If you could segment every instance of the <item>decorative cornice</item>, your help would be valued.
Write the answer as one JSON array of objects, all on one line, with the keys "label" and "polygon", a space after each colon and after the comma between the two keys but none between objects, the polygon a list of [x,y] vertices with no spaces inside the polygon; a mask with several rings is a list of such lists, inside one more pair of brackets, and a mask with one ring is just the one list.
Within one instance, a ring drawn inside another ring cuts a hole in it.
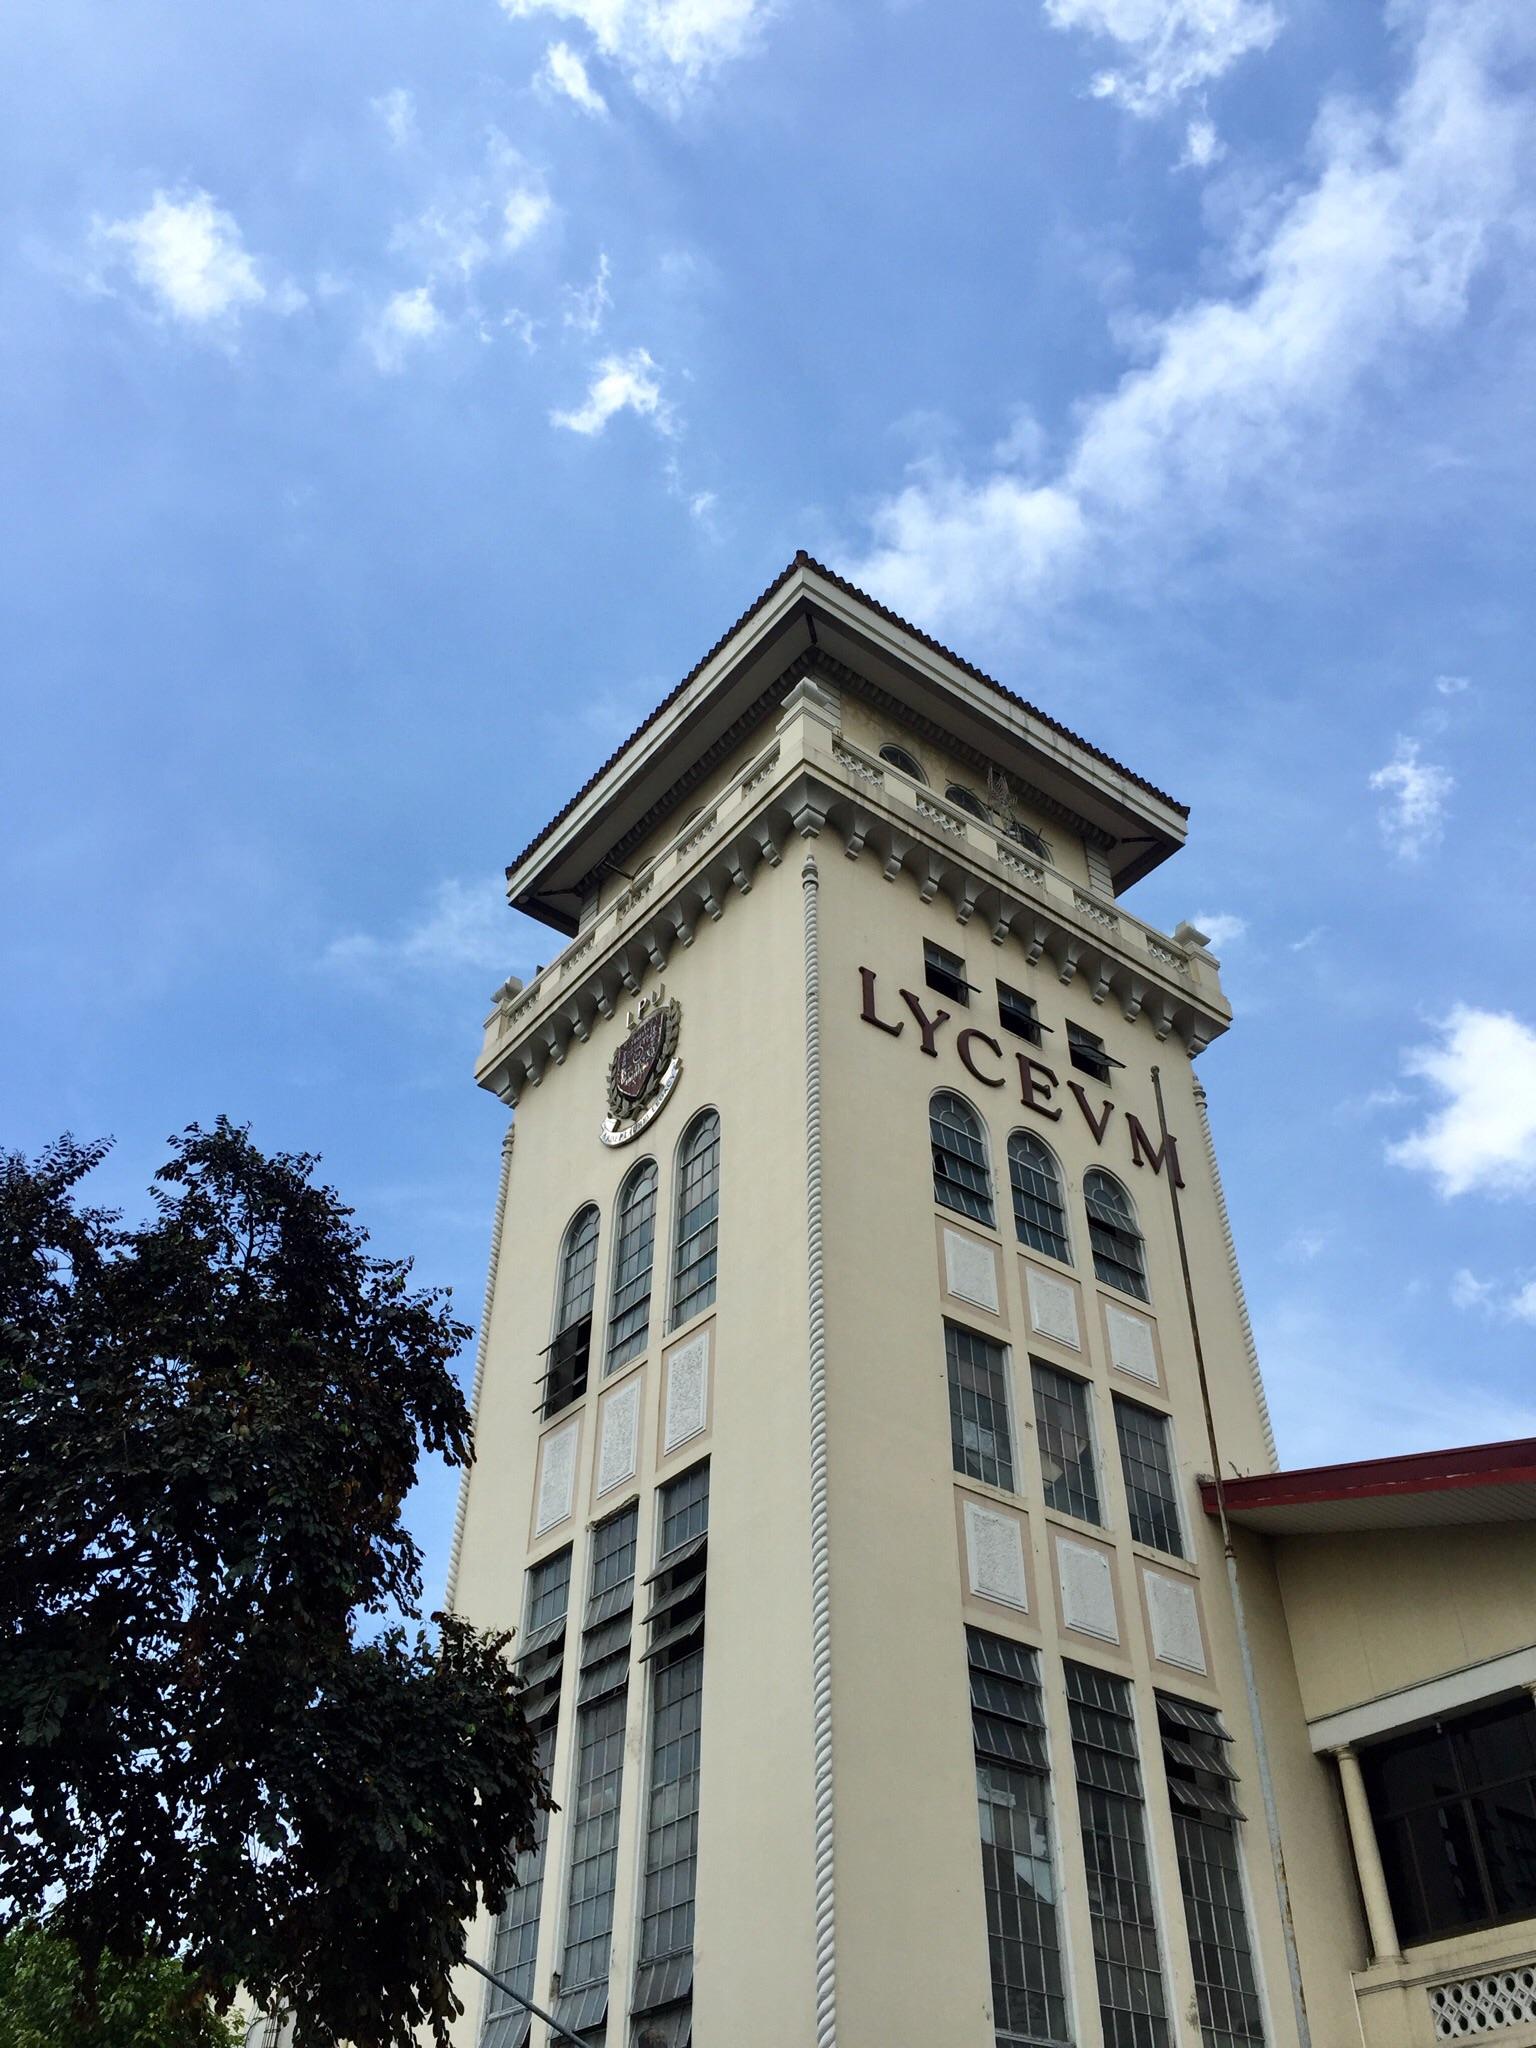
[{"label": "decorative cornice", "polygon": [[791,837],[837,833],[849,859],[874,856],[889,882],[907,876],[924,904],[945,899],[961,927],[977,921],[998,948],[1019,946],[1026,966],[1048,962],[1063,985],[1079,981],[1096,1005],[1114,998],[1128,1021],[1145,1018],[1160,1043],[1176,1032],[1193,1058],[1228,1025],[1230,1014],[1207,956],[1183,950],[1117,907],[1111,908],[1050,865],[1026,858],[1009,839],[958,811],[930,790],[917,790],[837,732],[837,702],[804,675],[790,690],[773,739],[622,895],[528,987],[499,996],[476,1073],[481,1083],[510,1103],[589,1036],[594,1021],[640,991],[647,973],[662,973],[675,946],[689,947],[706,924],[718,921],[735,896],[749,893],[761,868],[778,866]]}]

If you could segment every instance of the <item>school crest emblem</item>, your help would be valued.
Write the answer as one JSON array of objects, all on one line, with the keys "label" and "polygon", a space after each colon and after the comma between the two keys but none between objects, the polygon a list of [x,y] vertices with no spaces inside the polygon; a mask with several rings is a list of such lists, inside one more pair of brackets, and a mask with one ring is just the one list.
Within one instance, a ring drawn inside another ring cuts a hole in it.
[{"label": "school crest emblem", "polygon": [[659,989],[628,1017],[629,1030],[613,1054],[608,1071],[608,1113],[598,1132],[604,1145],[617,1146],[630,1142],[654,1120],[674,1091],[683,1069],[677,1054],[680,1024],[680,1004]]}]

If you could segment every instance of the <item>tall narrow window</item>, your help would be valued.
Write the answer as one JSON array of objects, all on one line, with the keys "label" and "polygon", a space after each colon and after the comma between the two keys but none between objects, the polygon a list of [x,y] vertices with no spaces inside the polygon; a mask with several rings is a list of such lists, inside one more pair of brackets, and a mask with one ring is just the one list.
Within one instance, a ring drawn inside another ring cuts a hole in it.
[{"label": "tall narrow window", "polygon": [[658,1519],[661,1560],[651,1582],[655,1596],[646,1618],[651,1637],[644,1660],[652,1666],[651,1760],[638,1964],[631,2010],[646,2021],[636,2038],[658,2048],[685,2048],[691,2019],[694,1916],[697,1878],[700,1747],[708,1494],[708,1465],[695,1468],[661,1491]]},{"label": "tall narrow window", "polygon": [[657,1170],[654,1160],[643,1161],[632,1171],[621,1188],[617,1210],[613,1284],[605,1372],[611,1373],[640,1354],[646,1349],[649,1327],[657,1195]]},{"label": "tall narrow window", "polygon": [[945,1336],[954,1470],[1011,1491],[1014,1480],[1006,1386],[1006,1354],[999,1344],[957,1325],[945,1323]]},{"label": "tall narrow window", "polygon": [[995,1223],[990,1172],[980,1119],[962,1097],[946,1091],[935,1094],[930,1103],[930,1127],[935,1201],[991,1228]]},{"label": "tall narrow window", "polygon": [[1131,1532],[1135,1539],[1178,1558],[1185,1555],[1180,1526],[1169,1420],[1166,1416],[1115,1395],[1114,1410]]},{"label": "tall narrow window", "polygon": [[1160,1960],[1144,1807],[1129,1682],[1069,1661],[1065,1666],[1104,2048],[1168,2048],[1169,2030]]},{"label": "tall narrow window", "polygon": [[1218,1714],[1208,1707],[1158,1694],[1158,1715],[1189,1934],[1202,2048],[1264,2048],[1264,2029],[1241,1877],[1238,1830],[1241,1812],[1235,1797],[1236,1777],[1226,1757],[1230,1740]]},{"label": "tall narrow window", "polygon": [[1095,1464],[1087,1385],[1036,1359],[1031,1364],[1035,1418],[1047,1506],[1094,1523],[1102,1523]]},{"label": "tall narrow window", "polygon": [[[533,1846],[520,1852],[516,1868],[516,1886],[496,1924],[491,1953],[491,1969],[525,2000],[534,1996],[534,1975],[549,1821],[549,1810],[541,1806],[535,1812]],[[532,2015],[499,1984],[489,1985],[480,2048],[523,2048],[530,2037]],[[553,1758],[554,1726],[546,1725],[538,1735],[535,1756],[538,1770],[547,1782]]]},{"label": "tall narrow window", "polygon": [[[562,1675],[572,1557],[569,1546],[534,1566],[528,1573],[517,1669],[523,1688],[521,1703],[527,1720],[537,1731],[536,1762],[546,1781],[552,1765]],[[495,1925],[490,1966],[525,1998],[531,1997],[544,1883],[549,1811],[541,1807],[535,1814],[534,1844],[519,1854],[515,1887]],[[523,2048],[529,2038],[531,2015],[499,1986],[488,1989],[480,2048]]]},{"label": "tall narrow window", "polygon": [[554,2016],[575,2033],[599,2028],[606,2019],[629,1670],[638,1511],[632,1504],[593,1530],[588,1600],[582,1633],[576,1719],[576,1778],[571,1810],[568,1903],[560,1992]]},{"label": "tall narrow window", "polygon": [[598,1209],[592,1204],[582,1209],[568,1227],[561,1251],[553,1338],[546,1351],[546,1368],[543,1378],[543,1413],[547,1418],[569,1405],[585,1392],[589,1362],[599,1226]]},{"label": "tall narrow window", "polygon": [[967,1627],[967,1640],[996,2048],[1039,2048],[1071,2041],[1056,1909],[1057,1886],[1051,1851],[1052,1826],[1044,1721],[1036,1653],[1019,1643]]},{"label": "tall narrow window", "polygon": [[675,1326],[712,1304],[716,1296],[720,1152],[720,1121],[716,1111],[703,1111],[686,1133],[680,1152],[671,1326]]},{"label": "tall narrow window", "polygon": [[1065,1263],[1072,1262],[1059,1169],[1048,1147],[1031,1133],[1018,1130],[1011,1135],[1008,1145],[1009,1170],[1016,1232],[1019,1241]]},{"label": "tall narrow window", "polygon": [[1149,1299],[1143,1243],[1129,1195],[1111,1175],[1095,1167],[1084,1174],[1083,1187],[1095,1273],[1101,1282],[1142,1300]]}]

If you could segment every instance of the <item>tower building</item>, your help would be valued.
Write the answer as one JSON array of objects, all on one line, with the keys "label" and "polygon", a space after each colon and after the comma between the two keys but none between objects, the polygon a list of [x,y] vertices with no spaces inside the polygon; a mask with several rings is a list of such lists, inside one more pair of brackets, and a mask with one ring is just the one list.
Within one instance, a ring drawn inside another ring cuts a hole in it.
[{"label": "tower building", "polygon": [[[514,2048],[549,2036],[520,1998],[607,2048],[1293,2048],[1435,2040],[1432,2007],[1386,1954],[1355,1790],[1314,1737],[1288,1600],[1318,1603],[1307,1641],[1335,1641],[1345,1562],[1280,1568],[1285,1509],[1196,1060],[1231,1021],[1216,962],[1198,930],[1155,931],[1126,906],[1131,885],[1181,849],[1187,813],[1171,796],[801,555],[511,864],[510,903],[558,933],[563,950],[525,986],[508,982],[488,1019],[476,1079],[510,1108],[475,1389],[477,1460],[459,1503],[449,1600],[480,1626],[510,1626],[557,1806],[504,1914],[471,1930],[471,1949],[511,1990],[466,1982],[462,2048]],[[1407,2020],[1380,2021],[1353,1977],[1376,1968]],[[1528,1613],[1479,1638],[1505,1662],[1532,1638]],[[1499,1614],[1519,1605],[1507,1556]],[[1497,1690],[1534,1710],[1523,1676]]]}]

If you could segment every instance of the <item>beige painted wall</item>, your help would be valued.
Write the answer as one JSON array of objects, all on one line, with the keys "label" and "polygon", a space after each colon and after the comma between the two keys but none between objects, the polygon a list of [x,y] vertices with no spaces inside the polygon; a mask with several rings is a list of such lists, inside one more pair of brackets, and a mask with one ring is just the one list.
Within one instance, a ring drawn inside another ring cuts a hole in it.
[{"label": "beige painted wall", "polygon": [[1306,1715],[1311,1719],[1536,1643],[1536,1527],[1516,1523],[1288,1537],[1276,1542],[1277,1564]]}]

